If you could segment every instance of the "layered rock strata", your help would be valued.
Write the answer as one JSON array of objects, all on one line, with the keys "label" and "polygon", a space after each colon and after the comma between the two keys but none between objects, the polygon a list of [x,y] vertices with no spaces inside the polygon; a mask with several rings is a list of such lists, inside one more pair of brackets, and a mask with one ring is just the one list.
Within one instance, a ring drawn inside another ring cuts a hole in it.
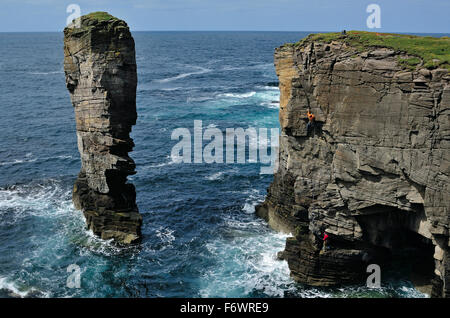
[{"label": "layered rock strata", "polygon": [[[265,202],[256,207],[256,213],[265,218],[273,228],[293,234],[287,241],[285,249],[279,256],[287,260],[293,278],[302,283],[315,286],[325,286],[362,281],[369,275],[366,271],[368,264],[379,264],[382,270],[397,256],[409,257],[413,270],[419,267],[427,274],[435,297],[450,297],[450,251],[449,247],[450,191],[450,76],[447,68],[426,69],[421,62],[413,68],[406,68],[398,62],[414,57],[405,52],[385,47],[353,47],[344,40],[320,41],[308,39],[296,45],[283,45],[275,51],[275,65],[280,85],[280,119],[281,131],[279,156],[280,166],[269,189]],[[306,135],[306,114],[308,106],[316,116],[316,128],[311,136]],[[322,250],[324,230],[330,234],[330,249]]]},{"label": "layered rock strata", "polygon": [[130,137],[131,130],[137,119],[136,104],[136,91],[137,79],[134,41],[126,23],[103,12],[98,12],[81,17],[64,30],[64,67],[67,86],[75,112],[78,147],[81,158],[81,169],[73,189],[73,202],[76,208],[83,211],[88,228],[103,239],[113,239],[117,242],[127,244],[140,240],[142,219],[136,204],[135,186],[127,183],[127,176],[135,173],[135,163],[128,155],[135,145]]}]

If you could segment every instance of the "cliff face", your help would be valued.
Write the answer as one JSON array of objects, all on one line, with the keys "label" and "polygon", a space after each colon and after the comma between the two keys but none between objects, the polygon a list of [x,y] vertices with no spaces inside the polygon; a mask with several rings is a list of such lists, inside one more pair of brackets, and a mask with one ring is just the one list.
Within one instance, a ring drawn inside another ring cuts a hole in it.
[{"label": "cliff face", "polygon": [[[308,39],[296,45],[284,45],[275,51],[275,65],[280,84],[280,120],[282,131],[280,139],[280,166],[269,189],[265,202],[256,208],[258,214],[267,219],[270,225],[276,229],[293,233],[294,237],[288,238],[285,250],[280,256],[287,260],[293,278],[300,282],[318,287],[365,280],[367,264],[379,264],[382,271],[397,255],[410,256],[413,270],[420,268],[430,278],[434,296],[450,297],[450,258],[449,254],[450,184],[450,75],[446,68],[425,69],[423,60],[412,67],[406,67],[401,62],[417,58],[404,52],[387,47],[353,47],[344,35],[328,41]],[[306,136],[306,114],[308,105],[316,116],[316,128],[312,135]],[[331,249],[322,249],[324,230],[329,233]]]},{"label": "cliff face", "polygon": [[98,12],[81,17],[80,27],[70,26],[64,30],[64,66],[67,85],[75,112],[78,145],[82,166],[73,191],[73,201],[76,208],[83,211],[89,228],[103,239],[111,239],[123,243],[132,243],[139,239],[142,220],[135,202],[135,187],[131,184],[126,184],[127,176],[135,173],[135,162],[127,155],[135,145],[129,135],[137,119],[136,106],[136,91],[137,79],[134,41],[126,23],[105,13]]}]

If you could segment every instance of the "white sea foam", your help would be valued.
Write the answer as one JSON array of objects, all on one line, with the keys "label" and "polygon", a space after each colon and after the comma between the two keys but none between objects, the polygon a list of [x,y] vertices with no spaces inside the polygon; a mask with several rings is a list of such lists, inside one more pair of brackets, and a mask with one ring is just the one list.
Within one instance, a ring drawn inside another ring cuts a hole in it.
[{"label": "white sea foam", "polygon": [[147,84],[138,84],[138,91],[157,91],[168,92],[184,90],[188,90],[191,88],[177,87],[156,87],[151,84]]},{"label": "white sea foam", "polygon": [[273,64],[271,63],[261,63],[259,64],[243,66],[225,66],[220,69],[223,71],[239,71],[243,70],[260,69],[271,69],[273,68]]},{"label": "white sea foam", "polygon": [[[103,240],[94,235],[91,231],[86,228],[84,216],[80,211],[76,211],[73,205],[71,197],[71,188],[66,189],[58,180],[48,180],[42,184],[32,184],[16,186],[5,189],[0,189],[0,223],[16,224],[25,218],[33,217],[46,218],[55,222],[59,219],[64,219],[63,226],[56,232],[52,233],[49,239],[54,241],[58,245],[68,238],[78,245],[83,247],[79,253],[86,253],[93,252],[97,254],[110,255],[114,255],[123,252],[124,248],[119,248],[113,244],[112,240]],[[34,258],[41,258],[51,246],[50,245],[43,245],[36,242],[41,248],[33,250]],[[9,217],[1,217],[7,214]]]},{"label": "white sea foam", "polygon": [[154,168],[163,167],[169,165],[170,165],[174,162],[166,162],[164,163],[154,164],[149,166],[150,168]]},{"label": "white sea foam", "polygon": [[258,89],[269,91],[279,91],[279,87],[277,86],[257,86]]},{"label": "white sea foam", "polygon": [[213,174],[206,177],[204,177],[208,180],[212,180],[210,181],[222,179],[222,177],[224,174],[224,172],[222,171],[220,172],[218,172]]},{"label": "white sea foam", "polygon": [[36,75],[47,75],[56,74],[65,73],[61,70],[57,71],[53,71],[45,72],[29,72],[29,74]]},{"label": "white sea foam", "polygon": [[[91,268],[82,265],[85,260],[95,260],[95,270],[105,262],[105,258],[99,258],[94,256],[113,256],[130,251],[134,253],[135,247],[124,248],[117,246],[110,241],[102,240],[86,229],[86,224],[82,213],[73,207],[71,196],[71,188],[57,180],[47,180],[39,184],[18,185],[5,189],[0,189],[0,221],[4,227],[5,222],[12,223],[16,228],[28,230],[26,241],[34,248],[15,251],[18,262],[22,256],[21,263],[18,263],[17,271],[8,274],[8,278],[0,277],[0,289],[14,297],[53,297],[58,285],[56,282],[65,282],[68,275],[66,271],[68,259],[81,267],[82,274]],[[66,290],[57,297],[70,297],[79,295],[76,289]],[[15,276],[21,277],[16,281]]]},{"label": "white sea foam", "polygon": [[203,102],[212,100],[216,100],[220,101],[226,99],[232,99],[230,100],[236,99],[238,100],[250,98],[258,94],[254,91],[250,91],[252,92],[240,93],[218,93],[212,94],[208,96],[197,96],[193,97],[191,96],[187,98],[187,102],[189,103],[194,102]]},{"label": "white sea foam", "polygon": [[255,210],[256,202],[247,203],[247,201],[244,205],[243,209],[245,213],[251,214],[255,212]]},{"label": "white sea foam", "polygon": [[263,102],[259,105],[274,109],[279,109],[280,105],[279,102],[272,101],[270,102]]},{"label": "white sea foam", "polygon": [[174,230],[167,228],[160,227],[160,228],[156,230],[156,236],[164,243],[168,245],[170,245],[174,240],[175,242]]},{"label": "white sea foam", "polygon": [[188,101],[206,101],[212,99],[216,100],[218,104],[219,103],[233,104],[248,103],[247,99],[251,99],[251,103],[269,108],[275,109],[279,109],[279,102],[280,94],[278,88],[273,89],[268,89],[260,91],[251,91],[243,93],[220,93],[215,95],[215,97],[209,96],[204,96],[192,98],[193,97],[188,98]]},{"label": "white sea foam", "polygon": [[207,250],[218,260],[215,269],[205,272],[202,278],[200,292],[201,297],[235,297],[245,295],[249,296],[254,292],[263,293],[272,297],[283,297],[285,292],[294,288],[292,279],[290,278],[287,263],[276,258],[276,253],[284,248],[285,240],[287,236],[279,233],[249,233],[245,234],[248,224],[241,224],[236,221],[228,224],[229,228],[229,234],[232,238],[228,240],[224,238],[219,238],[214,241],[207,243]]},{"label": "white sea foam", "polygon": [[32,155],[34,154],[30,153],[27,153],[24,158],[20,159],[15,159],[12,161],[0,162],[0,166],[16,165],[19,164],[30,163],[38,161],[43,161],[57,159],[72,159],[73,157],[74,156],[66,155],[62,155],[51,157],[37,157],[33,158]]},{"label": "white sea foam", "polygon": [[165,83],[174,81],[178,80],[194,75],[198,75],[210,72],[212,71],[210,69],[198,66],[193,66],[191,67],[197,69],[197,71],[190,72],[178,74],[178,75],[166,78],[154,80],[156,82],[161,83]]},{"label": "white sea foam", "polygon": [[244,192],[248,197],[242,209],[245,214],[224,216],[225,233],[206,244],[207,250],[217,261],[214,269],[206,271],[202,276],[200,291],[201,297],[239,297],[263,294],[272,297],[283,297],[287,291],[296,291],[295,282],[290,277],[287,262],[277,259],[277,252],[284,249],[285,241],[288,235],[269,230],[263,220],[254,216],[254,206],[264,198],[257,189],[251,189]]},{"label": "white sea foam", "polygon": [[270,108],[277,109],[279,108],[279,104],[280,94],[278,88],[274,89],[269,89],[264,91],[258,92],[256,97],[260,100],[260,101],[259,105],[264,106]]},{"label": "white sea foam", "polygon": [[[264,200],[264,195],[260,194],[260,192],[256,189],[252,189],[244,193],[247,195],[247,199],[242,209],[245,213],[250,214],[254,214],[255,212],[255,207],[256,205]],[[258,221],[260,221],[259,218]]]},{"label": "white sea foam", "polygon": [[242,93],[223,93],[218,95],[218,97],[223,97],[240,98],[248,98],[253,96],[257,93],[254,91],[250,91],[252,92]]},{"label": "white sea foam", "polygon": [[[85,223],[85,219],[80,212],[83,222],[79,222],[79,231],[74,239],[77,245],[83,247],[79,250],[80,256],[91,256],[91,254],[98,254],[106,256],[113,256],[118,255],[122,253],[127,249],[134,249],[134,246],[126,247],[120,247],[112,241],[114,239],[107,240],[101,239],[90,230],[86,228]],[[68,231],[65,231],[67,235]]]},{"label": "white sea foam", "polygon": [[170,159],[166,162],[158,163],[154,164],[146,165],[143,167],[152,168],[157,168],[166,166],[171,165],[176,163],[177,162],[173,160],[172,156],[169,155],[165,158]]},{"label": "white sea foam", "polygon": [[215,93],[205,94],[198,96],[191,96],[187,97],[187,103],[200,102],[200,103],[207,102],[212,102],[212,105],[219,107],[226,105],[231,105],[235,104],[248,103],[249,98],[252,103],[266,107],[275,109],[279,109],[279,101],[280,95],[278,87],[264,86],[256,86],[255,89],[262,89],[259,91],[249,91],[241,93],[229,92],[221,93],[217,92]]},{"label": "white sea foam", "polygon": [[22,159],[16,159],[12,161],[6,162],[0,162],[0,166],[13,165],[15,165],[25,163],[29,163],[34,162],[38,159],[36,158],[32,159],[28,159],[30,160]]},{"label": "white sea foam", "polygon": [[201,96],[193,97],[189,96],[186,101],[187,103],[198,102],[203,102],[211,100],[215,99],[214,98],[210,96]]},{"label": "white sea foam", "polygon": [[50,217],[61,216],[72,210],[71,195],[71,189],[63,189],[59,181],[50,179],[43,183],[23,185],[14,186],[0,189],[0,215],[13,211],[13,219],[27,216]]},{"label": "white sea foam", "polygon": [[160,88],[161,91],[176,91],[186,89],[182,87],[169,87],[167,88]]},{"label": "white sea foam", "polygon": [[12,296],[20,297],[24,297],[28,294],[26,293],[28,292],[19,290],[15,283],[8,280],[8,278],[4,277],[0,277],[0,290],[5,290],[9,292],[11,297]]},{"label": "white sea foam", "polygon": [[40,291],[37,289],[32,287],[28,288],[21,288],[17,286],[17,284],[6,277],[1,277],[0,275],[0,290],[3,290],[7,292],[10,297],[11,297],[23,298],[35,293],[36,296],[42,297],[46,297],[46,298],[50,297],[50,294],[45,292]]}]

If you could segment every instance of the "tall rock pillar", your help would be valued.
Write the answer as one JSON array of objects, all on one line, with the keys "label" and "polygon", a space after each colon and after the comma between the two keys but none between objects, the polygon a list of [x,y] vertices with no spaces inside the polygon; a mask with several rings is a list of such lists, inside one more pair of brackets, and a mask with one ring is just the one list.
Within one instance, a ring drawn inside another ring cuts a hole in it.
[{"label": "tall rock pillar", "polygon": [[78,147],[81,158],[81,170],[73,188],[73,202],[76,208],[83,211],[88,228],[103,239],[113,239],[117,242],[127,244],[140,240],[142,219],[136,204],[135,186],[127,183],[127,176],[135,173],[135,163],[128,155],[134,144],[129,134],[137,119],[136,104],[136,93],[137,79],[134,41],[126,23],[104,12],[96,12],[81,17],[64,30],[64,67],[67,85],[75,112]]}]

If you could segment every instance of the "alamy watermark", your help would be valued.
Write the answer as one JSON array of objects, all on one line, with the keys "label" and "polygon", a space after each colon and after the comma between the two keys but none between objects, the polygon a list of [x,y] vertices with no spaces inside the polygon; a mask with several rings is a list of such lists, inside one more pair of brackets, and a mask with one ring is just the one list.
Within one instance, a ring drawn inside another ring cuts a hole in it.
[{"label": "alamy watermark", "polygon": [[[241,164],[246,163],[261,163],[260,174],[273,174],[278,168],[279,128],[258,128],[251,127],[245,128],[226,128],[225,133],[218,128],[209,126],[204,130],[202,120],[194,120],[193,134],[188,128],[178,128],[174,129],[171,135],[171,140],[178,140],[178,143],[174,145],[171,151],[171,158],[174,163],[225,163],[230,164],[237,163]],[[269,145],[269,131],[270,133],[270,148]],[[206,142],[205,147],[202,143]]]},{"label": "alamy watermark", "polygon": [[72,264],[67,267],[67,272],[71,274],[68,277],[66,282],[66,286],[69,288],[81,288],[81,267],[75,264]]},{"label": "alamy watermark", "polygon": [[73,24],[74,27],[76,28],[80,28],[81,26],[81,18],[80,20],[81,14],[81,9],[79,5],[77,4],[71,4],[67,6],[66,11],[66,12],[71,14],[66,18],[66,26],[69,26]]},{"label": "alamy watermark", "polygon": [[366,13],[372,13],[367,17],[366,24],[369,29],[377,28],[381,28],[381,9],[379,5],[377,4],[369,4],[366,9]]},{"label": "alamy watermark", "polygon": [[369,288],[380,288],[381,286],[381,270],[379,265],[375,264],[369,264],[366,270],[367,273],[371,273],[368,277],[366,281],[366,286]]}]

